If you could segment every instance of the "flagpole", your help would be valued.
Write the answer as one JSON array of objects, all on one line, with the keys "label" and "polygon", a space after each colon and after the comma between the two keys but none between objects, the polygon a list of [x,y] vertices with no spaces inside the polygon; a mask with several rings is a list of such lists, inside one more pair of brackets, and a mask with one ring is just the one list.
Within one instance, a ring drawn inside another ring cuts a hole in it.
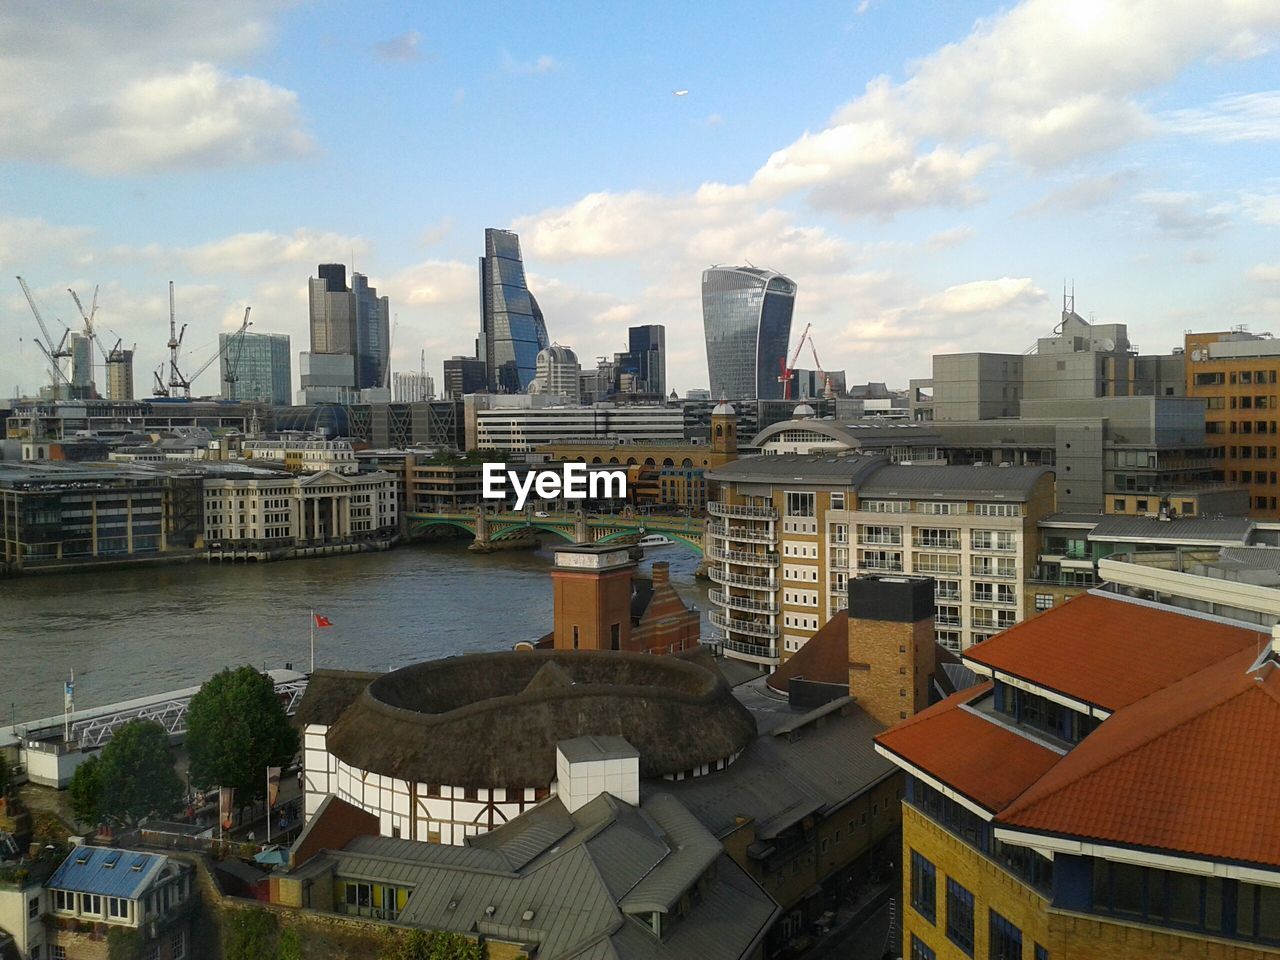
[{"label": "flagpole", "polygon": [[310,609],[310,655],[311,673],[313,674],[315,670],[315,644],[314,640],[315,620],[314,609]]},{"label": "flagpole", "polygon": [[266,772],[267,783],[266,806],[266,836],[267,844],[270,845],[271,841],[271,821],[272,817],[271,800],[271,780],[270,767]]}]

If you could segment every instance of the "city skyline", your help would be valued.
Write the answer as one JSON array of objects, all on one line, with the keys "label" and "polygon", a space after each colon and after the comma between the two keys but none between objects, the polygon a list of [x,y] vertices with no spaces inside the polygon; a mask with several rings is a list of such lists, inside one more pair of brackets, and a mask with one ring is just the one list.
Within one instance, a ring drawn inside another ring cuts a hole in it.
[{"label": "city skyline", "polygon": [[[804,290],[795,321],[811,322],[825,361],[857,382],[926,376],[929,355],[963,349],[1020,350],[1052,329],[1060,286],[1074,278],[1080,313],[1127,324],[1143,352],[1167,352],[1186,329],[1267,328],[1280,300],[1280,266],[1274,255],[1280,196],[1266,170],[1280,127],[1274,76],[1280,13],[1268,2],[1097,5],[931,6],[867,2],[817,5],[802,19],[760,10],[757,30],[713,65],[700,55],[722,22],[716,10],[680,12],[676,41],[667,15],[632,10],[620,31],[603,12],[566,9],[553,16],[511,10],[481,32],[474,17],[380,8],[333,32],[341,4],[177,10],[161,4],[128,18],[53,6],[0,12],[0,38],[22,53],[0,67],[10,128],[0,137],[0,258],[29,280],[49,318],[75,316],[64,289],[103,285],[99,326],[137,344],[136,383],[161,361],[167,322],[164,281],[175,278],[191,356],[198,363],[252,304],[256,329],[306,342],[306,278],[316,262],[344,261],[390,298],[399,321],[392,369],[413,370],[424,347],[434,374],[448,356],[471,354],[478,317],[473,264],[486,226],[519,232],[527,268],[554,337],[585,358],[616,352],[635,323],[668,326],[668,389],[707,386],[697,277],[709,264],[750,262],[786,273]],[[0,287],[0,393],[40,387],[34,323],[14,282]],[[524,146],[518,168],[491,143],[495,126]],[[618,41],[619,35],[645,36],[663,24],[664,45]],[[367,142],[397,144],[374,163]],[[216,376],[207,372],[196,393],[217,394]],[[612,57],[594,55],[606,36]]]}]

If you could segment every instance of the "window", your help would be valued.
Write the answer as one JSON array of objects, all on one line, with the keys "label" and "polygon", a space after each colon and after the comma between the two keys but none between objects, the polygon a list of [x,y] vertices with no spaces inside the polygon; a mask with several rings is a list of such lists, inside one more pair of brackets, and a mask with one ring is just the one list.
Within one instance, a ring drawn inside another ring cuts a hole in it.
[{"label": "window", "polygon": [[1054,604],[1054,599],[1052,594],[1043,594],[1037,593],[1035,596],[1035,611],[1041,611],[1051,609]]},{"label": "window", "polygon": [[936,953],[915,935],[911,935],[911,945],[910,960],[936,960]]},{"label": "window", "polygon": [[94,894],[82,894],[80,910],[81,914],[96,915],[101,915],[102,911],[101,896]]},{"label": "window", "polygon": [[974,936],[974,903],[972,893],[957,883],[948,877],[947,885],[946,936],[967,955],[973,956]]},{"label": "window", "polygon": [[34,919],[38,917],[40,912],[40,901],[38,896],[32,898],[28,901],[27,914],[28,919]]},{"label": "window", "polygon": [[1021,930],[994,910],[989,910],[989,943],[988,952],[989,960],[1022,960],[1022,937]]},{"label": "window", "polygon": [[786,512],[788,516],[807,517],[815,517],[815,494],[810,492],[786,492]]},{"label": "window", "polygon": [[126,899],[114,897],[108,897],[108,916],[115,918],[127,919],[128,915],[128,902]]},{"label": "window", "polygon": [[64,946],[55,944],[50,947],[50,956],[51,960],[66,960],[66,950]]},{"label": "window", "polygon": [[1034,949],[1034,960],[1049,960],[1050,955],[1048,949],[1037,942]]},{"label": "window", "polygon": [[72,911],[75,909],[74,900],[74,894],[68,891],[58,889],[53,891],[55,910],[62,911]]},{"label": "window", "polygon": [[936,868],[931,862],[913,850],[911,854],[911,882],[910,891],[911,905],[915,910],[932,923],[936,921]]},{"label": "window", "polygon": [[1113,510],[1117,513],[1124,513],[1126,508],[1125,505],[1125,500],[1122,498],[1117,498],[1113,500]]},{"label": "window", "polygon": [[184,960],[186,954],[185,929],[179,928],[172,931],[170,938],[170,944],[172,960]]},{"label": "window", "polygon": [[832,492],[830,495],[830,509],[835,510],[841,510],[845,509],[845,494],[842,492]]},{"label": "window", "polygon": [[610,639],[611,645],[610,649],[616,651],[620,650],[620,623],[615,623],[610,625]]}]

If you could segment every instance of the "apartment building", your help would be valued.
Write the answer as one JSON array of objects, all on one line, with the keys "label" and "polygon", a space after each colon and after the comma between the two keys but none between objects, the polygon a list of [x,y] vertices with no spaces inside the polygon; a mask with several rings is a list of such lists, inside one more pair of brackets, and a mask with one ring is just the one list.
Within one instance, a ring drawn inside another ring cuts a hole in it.
[{"label": "apartment building", "polygon": [[242,444],[243,455],[247,459],[279,464],[292,471],[306,473],[328,470],[341,474],[352,474],[357,472],[359,466],[350,440],[327,440],[308,437],[285,437],[280,439],[258,440],[245,440]]},{"label": "apartment building", "polygon": [[1185,335],[1186,394],[1204,402],[1206,439],[1215,446],[1214,480],[1248,487],[1250,515],[1263,519],[1280,518],[1280,496],[1277,424],[1280,419],[1280,345],[1269,335],[1258,335],[1239,330]]},{"label": "apartment building", "polygon": [[771,668],[788,659],[828,620],[847,605],[849,578],[866,573],[924,574],[936,579],[935,629],[938,643],[958,652],[1027,617],[1023,585],[1032,574],[1038,553],[1038,521],[1054,511],[1053,472],[1043,467],[915,466],[891,464],[886,457],[853,454],[822,456],[781,454],[738,460],[710,472],[716,493],[708,502],[707,557],[713,583],[711,622],[724,632],[726,655]]}]

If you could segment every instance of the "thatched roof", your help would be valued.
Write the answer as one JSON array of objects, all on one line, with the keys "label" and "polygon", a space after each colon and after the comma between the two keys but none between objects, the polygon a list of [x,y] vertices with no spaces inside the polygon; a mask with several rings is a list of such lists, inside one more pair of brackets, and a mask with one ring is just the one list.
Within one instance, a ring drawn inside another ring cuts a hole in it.
[{"label": "thatched roof", "polygon": [[294,721],[300,725],[315,724],[332,725],[368,685],[383,674],[372,672],[341,671],[320,669],[310,674],[306,690],[295,714]]},{"label": "thatched roof", "polygon": [[327,733],[328,750],[346,763],[363,770],[414,781],[468,787],[545,786],[554,779],[556,742],[588,734],[623,736],[641,752],[641,777],[658,777],[712,763],[740,751],[756,736],[755,722],[704,653],[666,657],[607,651],[542,651],[478,654],[417,664],[379,677],[362,690]]}]

